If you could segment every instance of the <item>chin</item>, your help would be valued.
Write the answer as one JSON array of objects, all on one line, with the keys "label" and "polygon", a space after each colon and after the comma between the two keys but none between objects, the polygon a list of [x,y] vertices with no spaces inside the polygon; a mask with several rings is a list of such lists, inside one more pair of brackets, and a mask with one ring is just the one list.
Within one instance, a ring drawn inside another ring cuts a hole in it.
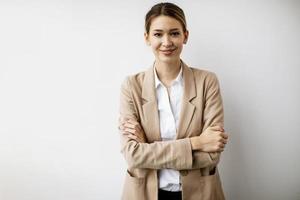
[{"label": "chin", "polygon": [[159,56],[158,59],[159,61],[164,62],[173,62],[179,60],[177,59],[181,59],[177,56]]}]

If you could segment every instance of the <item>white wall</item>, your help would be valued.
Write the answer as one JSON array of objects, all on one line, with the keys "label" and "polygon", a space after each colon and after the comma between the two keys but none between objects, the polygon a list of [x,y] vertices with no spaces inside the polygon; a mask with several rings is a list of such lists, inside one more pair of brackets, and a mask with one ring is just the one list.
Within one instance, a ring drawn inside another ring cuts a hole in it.
[{"label": "white wall", "polygon": [[[119,151],[119,139],[117,127],[119,91],[120,85],[125,76],[145,69],[152,64],[153,58],[151,51],[143,42],[143,22],[145,13],[156,1],[8,1],[0,1],[0,200],[82,200],[119,199],[121,191],[126,164]],[[300,2],[283,0],[279,1],[240,1],[236,0],[218,1],[190,1],[173,1],[182,7],[186,13],[190,35],[189,41],[184,50],[182,57],[187,64],[214,71],[219,76],[225,107],[226,129],[230,134],[230,141],[220,163],[220,169],[227,200],[300,200],[300,155],[300,105],[299,100],[300,94],[300,37]]]}]

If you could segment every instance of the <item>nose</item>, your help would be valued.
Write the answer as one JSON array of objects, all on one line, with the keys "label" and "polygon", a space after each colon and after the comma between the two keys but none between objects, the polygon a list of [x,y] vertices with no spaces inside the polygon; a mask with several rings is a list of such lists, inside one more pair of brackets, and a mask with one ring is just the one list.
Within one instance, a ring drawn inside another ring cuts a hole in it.
[{"label": "nose", "polygon": [[172,46],[172,42],[170,37],[167,35],[163,37],[162,41],[162,45],[168,47],[168,46]]}]

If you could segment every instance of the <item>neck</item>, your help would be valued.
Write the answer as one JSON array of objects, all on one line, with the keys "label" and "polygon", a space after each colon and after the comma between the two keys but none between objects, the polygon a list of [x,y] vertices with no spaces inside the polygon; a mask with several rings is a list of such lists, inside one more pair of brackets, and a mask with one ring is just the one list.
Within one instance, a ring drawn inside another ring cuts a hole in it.
[{"label": "neck", "polygon": [[171,62],[166,63],[166,62],[155,61],[155,67],[157,75],[160,80],[160,81],[165,82],[170,82],[176,78],[180,70],[180,66],[181,62],[180,59]]}]

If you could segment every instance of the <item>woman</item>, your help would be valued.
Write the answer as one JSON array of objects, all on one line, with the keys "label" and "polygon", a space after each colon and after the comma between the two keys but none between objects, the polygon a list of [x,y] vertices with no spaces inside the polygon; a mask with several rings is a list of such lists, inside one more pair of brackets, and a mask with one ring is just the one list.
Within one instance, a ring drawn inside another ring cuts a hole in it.
[{"label": "woman", "polygon": [[217,168],[220,154],[224,149],[228,137],[223,128],[223,106],[218,81],[214,73],[194,68],[188,67],[180,58],[183,45],[187,43],[189,33],[187,29],[184,13],[177,5],[170,3],[160,3],[153,6],[147,14],[145,20],[145,41],[151,47],[155,57],[155,63],[146,71],[127,77],[122,86],[121,91],[119,128],[121,137],[121,150],[128,164],[128,168],[122,196],[123,200],[166,200],[170,199],[197,200],[219,200],[224,199],[221,183]]}]

